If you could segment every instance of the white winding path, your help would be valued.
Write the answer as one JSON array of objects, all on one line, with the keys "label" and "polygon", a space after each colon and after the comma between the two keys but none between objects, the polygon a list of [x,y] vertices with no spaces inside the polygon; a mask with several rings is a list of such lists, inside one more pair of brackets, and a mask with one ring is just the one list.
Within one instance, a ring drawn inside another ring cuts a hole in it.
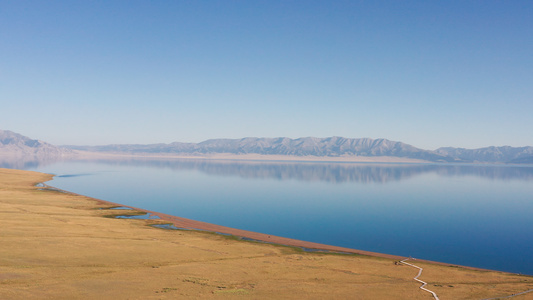
[{"label": "white winding path", "polygon": [[427,283],[417,278],[422,274],[423,268],[417,266],[409,263],[404,262],[410,258],[408,258],[401,261],[399,262],[407,265],[419,269],[419,273],[418,274],[414,279],[415,280],[423,284],[419,288],[432,294],[435,299],[438,300],[440,300],[439,299],[436,293],[430,290],[425,288],[425,287],[427,284]]}]

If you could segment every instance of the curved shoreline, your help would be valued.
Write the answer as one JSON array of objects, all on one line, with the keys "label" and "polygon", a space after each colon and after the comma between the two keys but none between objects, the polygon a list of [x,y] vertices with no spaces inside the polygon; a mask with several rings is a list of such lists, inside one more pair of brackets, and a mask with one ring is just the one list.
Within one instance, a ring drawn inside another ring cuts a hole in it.
[{"label": "curved shoreline", "polygon": [[[168,220],[153,218],[144,210],[118,206],[114,203],[56,189],[38,183],[52,180],[53,176],[45,173],[0,169],[0,219],[2,242],[0,250],[3,261],[0,277],[0,299],[7,299],[153,299],[167,299],[188,298],[217,299],[222,296],[239,298],[270,299],[278,298],[291,299],[349,299],[357,295],[362,299],[394,299],[401,295],[406,299],[427,299],[429,295],[412,279],[416,272],[411,268],[391,259],[364,255],[349,255],[303,249],[264,242],[246,242],[250,239],[217,234],[200,230],[158,230],[152,227],[175,229]],[[459,267],[449,267],[419,261],[424,270],[423,279],[442,299],[487,299],[525,294],[533,288],[533,277],[490,271],[482,272]],[[122,214],[133,216],[130,220],[119,220]]]},{"label": "curved shoreline", "polygon": [[[227,234],[243,238],[246,238],[262,242],[286,246],[296,247],[342,253],[353,254],[376,257],[385,258],[399,261],[409,259],[409,257],[387,254],[337,246],[318,243],[255,232],[239,229],[224,226],[185,218],[122,204],[96,198],[60,189],[45,183],[41,183],[48,189],[54,190],[74,195],[82,196],[93,200],[97,202],[115,207],[118,206],[132,209],[133,210],[148,213],[158,217],[160,220],[168,222],[179,228],[204,231],[220,234]],[[511,274],[515,273],[454,264],[442,262],[420,259],[418,257],[416,261],[445,266],[465,268],[466,269],[482,271],[499,272]]]},{"label": "curved shoreline", "polygon": [[216,233],[227,234],[273,244],[329,251],[363,255],[393,259],[397,260],[407,258],[400,256],[392,255],[349,248],[317,243],[271,235],[228,227],[224,226],[185,218],[131,206],[87,196],[57,188],[53,186],[43,183],[46,188],[74,195],[82,196],[106,205],[123,207],[138,211],[148,213],[159,218],[159,220],[166,221],[179,228],[194,230],[199,230]]}]

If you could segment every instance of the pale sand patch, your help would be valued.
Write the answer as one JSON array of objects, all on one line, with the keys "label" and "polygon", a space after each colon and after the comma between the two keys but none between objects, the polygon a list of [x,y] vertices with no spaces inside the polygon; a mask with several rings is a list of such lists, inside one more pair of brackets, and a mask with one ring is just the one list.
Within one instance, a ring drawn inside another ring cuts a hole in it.
[{"label": "pale sand patch", "polygon": [[89,152],[76,150],[77,156],[81,158],[131,158],[135,157],[142,158],[165,158],[188,159],[226,160],[259,161],[280,161],[317,162],[350,162],[383,163],[428,163],[429,161],[417,159],[383,156],[363,156],[349,155],[336,157],[316,156],[303,156],[281,155],[242,154],[221,153],[200,155],[166,154],[142,153],[132,154],[107,152]]},{"label": "pale sand patch", "polygon": [[[0,299],[161,299],[194,298],[313,299],[428,299],[428,294],[418,289],[418,283],[411,280],[417,272],[408,266],[395,265],[393,260],[377,257],[305,253],[297,249],[266,244],[245,242],[217,235],[192,231],[176,231],[153,228],[145,225],[156,221],[103,218],[104,215],[125,213],[121,211],[97,209],[109,207],[108,203],[79,195],[43,190],[32,185],[52,179],[52,175],[23,171],[0,169],[0,286]],[[479,299],[507,295],[533,288],[533,278],[498,272],[479,271],[420,262],[424,269],[422,277],[442,299]],[[528,295],[522,295],[520,299],[533,299]]]}]

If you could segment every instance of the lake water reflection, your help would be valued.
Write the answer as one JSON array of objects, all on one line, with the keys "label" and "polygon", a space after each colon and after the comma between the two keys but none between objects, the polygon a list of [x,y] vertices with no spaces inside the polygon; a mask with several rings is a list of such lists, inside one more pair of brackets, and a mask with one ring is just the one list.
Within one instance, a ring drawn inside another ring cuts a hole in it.
[{"label": "lake water reflection", "polygon": [[123,204],[236,228],[345,247],[519,273],[533,274],[533,166],[397,164],[254,162],[161,159],[125,159],[115,160],[72,161],[27,165],[27,169],[57,174],[51,185],[74,192]]}]

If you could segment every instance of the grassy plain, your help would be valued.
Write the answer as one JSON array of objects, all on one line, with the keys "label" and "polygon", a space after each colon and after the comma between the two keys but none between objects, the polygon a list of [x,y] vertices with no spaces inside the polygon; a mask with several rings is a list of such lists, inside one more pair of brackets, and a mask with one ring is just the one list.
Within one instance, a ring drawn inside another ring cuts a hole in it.
[{"label": "grassy plain", "polygon": [[[430,294],[419,289],[420,284],[412,279],[419,271],[409,266],[395,264],[393,259],[372,256],[307,253],[296,248],[249,242],[205,232],[157,229],[146,225],[155,221],[104,218],[110,214],[121,214],[125,211],[109,210],[109,203],[78,195],[36,188],[34,184],[52,179],[51,175],[34,172],[0,169],[0,299],[165,299],[188,298],[200,299],[221,298],[286,299],[433,299]],[[506,296],[533,288],[533,277],[498,272],[474,270],[415,261],[411,262],[425,268],[420,279],[428,282],[428,288],[436,292],[440,299],[480,299]],[[533,299],[532,292],[512,299]]]}]

